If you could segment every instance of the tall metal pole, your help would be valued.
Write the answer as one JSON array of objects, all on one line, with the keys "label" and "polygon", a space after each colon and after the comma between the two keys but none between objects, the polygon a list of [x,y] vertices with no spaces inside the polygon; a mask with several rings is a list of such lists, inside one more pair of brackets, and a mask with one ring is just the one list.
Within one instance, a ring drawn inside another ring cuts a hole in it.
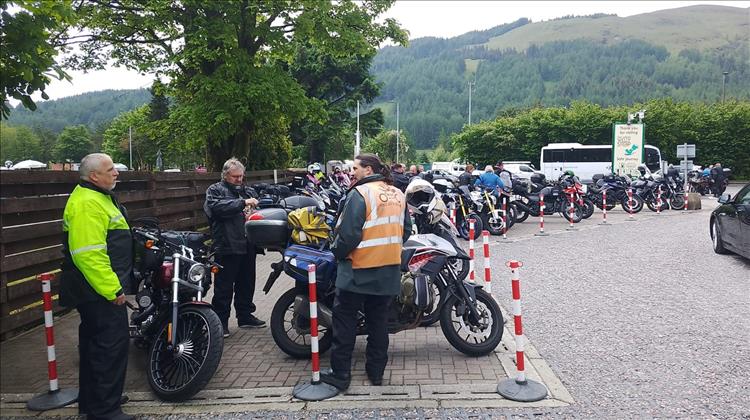
[{"label": "tall metal pole", "polygon": [[397,119],[396,124],[397,122],[396,131],[397,148],[396,153],[396,162],[394,163],[399,163],[400,141],[400,137],[399,116],[399,104],[400,103],[396,102],[396,115]]},{"label": "tall metal pole", "polygon": [[729,73],[728,71],[724,71],[723,74],[722,93],[722,103],[724,103],[725,99],[725,88],[726,78]]},{"label": "tall metal pole", "polygon": [[133,166],[132,147],[132,126],[129,126],[129,156],[130,164],[129,166],[131,170],[133,170]]},{"label": "tall metal pole", "polygon": [[357,101],[357,127],[355,137],[355,145],[354,156],[356,159],[356,156],[360,154],[360,110],[359,101]]}]

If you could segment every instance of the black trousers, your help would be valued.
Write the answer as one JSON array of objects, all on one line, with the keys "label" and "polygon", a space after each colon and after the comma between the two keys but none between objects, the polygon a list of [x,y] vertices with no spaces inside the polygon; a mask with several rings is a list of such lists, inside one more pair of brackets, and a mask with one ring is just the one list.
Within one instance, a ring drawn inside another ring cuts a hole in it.
[{"label": "black trousers", "polygon": [[257,309],[253,301],[256,279],[256,255],[253,251],[243,255],[217,255],[216,262],[223,267],[216,276],[212,304],[223,325],[227,326],[231,309],[230,307],[234,296],[234,302],[235,314],[240,324],[247,320],[250,315]]},{"label": "black trousers", "polygon": [[351,361],[356,339],[357,314],[363,307],[368,336],[366,350],[366,370],[369,376],[382,377],[388,360],[387,352],[389,344],[389,338],[387,329],[388,309],[393,297],[388,296],[361,294],[337,289],[333,310],[333,330],[331,356],[331,366],[336,375],[349,375],[351,371]]},{"label": "black trousers", "polygon": [[128,360],[129,339],[127,310],[125,305],[118,306],[106,301],[97,301],[76,306],[81,318],[79,329],[79,353],[80,357],[79,378],[79,411],[83,414],[87,414],[90,419],[105,419],[114,417],[122,413],[120,402],[123,391]]}]

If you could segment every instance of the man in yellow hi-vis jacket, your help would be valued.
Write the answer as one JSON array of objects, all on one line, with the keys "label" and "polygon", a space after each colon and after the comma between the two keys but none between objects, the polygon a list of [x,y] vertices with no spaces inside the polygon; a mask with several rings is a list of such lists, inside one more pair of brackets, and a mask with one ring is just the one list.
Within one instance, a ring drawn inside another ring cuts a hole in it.
[{"label": "man in yellow hi-vis jacket", "polygon": [[320,374],[323,381],[341,390],[349,388],[351,376],[351,362],[356,336],[358,311],[363,310],[368,331],[365,368],[371,383],[377,386],[382,384],[384,371],[388,360],[387,352],[389,343],[387,324],[389,306],[395,295],[400,294],[400,269],[402,245],[408,238],[411,232],[411,225],[403,193],[391,184],[390,173],[377,156],[363,153],[355,158],[353,169],[357,181],[348,192],[335,229],[335,236],[331,249],[338,261],[337,269],[336,292],[333,309],[333,333],[331,355],[331,369]]},{"label": "man in yellow hi-vis jacket", "polygon": [[79,412],[89,419],[130,419],[134,417],[122,413],[121,402],[127,365],[129,341],[128,324],[124,290],[130,285],[133,269],[133,249],[131,233],[125,217],[125,211],[112,194],[118,175],[111,158],[107,154],[95,153],[82,158],[80,169],[80,181],[68,199],[63,216],[63,251],[65,258],[62,268],[60,302],[63,306],[74,307],[80,312],[79,341],[80,369]]}]

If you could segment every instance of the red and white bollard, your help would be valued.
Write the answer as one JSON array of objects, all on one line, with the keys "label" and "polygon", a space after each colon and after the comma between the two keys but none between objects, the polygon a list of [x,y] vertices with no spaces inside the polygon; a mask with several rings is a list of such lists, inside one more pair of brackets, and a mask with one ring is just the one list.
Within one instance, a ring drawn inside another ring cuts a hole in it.
[{"label": "red and white bollard", "polygon": [[489,238],[490,234],[488,230],[483,230],[482,234],[483,238],[484,267],[484,289],[487,293],[492,294],[491,283],[490,253],[489,252]]},{"label": "red and white bollard", "polygon": [[312,379],[310,383],[301,383],[295,386],[293,390],[294,397],[307,401],[320,401],[334,396],[338,394],[338,389],[321,381],[320,376],[319,344],[318,337],[317,296],[316,273],[316,264],[311,264],[307,266],[308,278],[309,309],[310,319],[310,339],[311,353]]},{"label": "red and white bollard", "polygon": [[602,192],[602,203],[603,221],[599,224],[602,225],[608,225],[607,218],[607,191],[605,188]]},{"label": "red and white bollard", "polygon": [[575,212],[574,201],[574,197],[572,193],[570,193],[568,199],[569,197],[569,207],[568,211],[569,219],[569,227],[565,229],[568,230],[577,230],[574,225],[573,219],[574,217]]},{"label": "red and white bollard", "polygon": [[59,387],[54,340],[53,319],[53,309],[51,289],[51,281],[55,276],[51,273],[45,273],[38,276],[38,278],[42,283],[43,303],[45,330],[48,360],[48,368],[49,392],[36,396],[27,402],[27,409],[35,411],[44,411],[65,406],[76,402],[78,398],[78,389],[73,389],[61,390]]},{"label": "red and white bollard", "polygon": [[632,192],[632,188],[628,188],[627,192],[628,198],[628,208],[629,216],[628,221],[634,221],[633,214],[633,209]]},{"label": "red and white bollard", "polygon": [[475,282],[474,249],[475,225],[473,217],[472,219],[469,219],[469,258],[470,256],[469,265],[469,280],[472,284]]},{"label": "red and white bollard", "polygon": [[456,210],[455,203],[451,203],[450,208],[450,219],[453,225],[456,226],[457,221],[456,217],[457,213]]},{"label": "red and white bollard", "polygon": [[662,194],[661,185],[658,186],[657,197],[657,212],[656,212],[659,216],[661,213],[662,201],[661,196]]},{"label": "red and white bollard", "polygon": [[534,235],[536,236],[548,236],[548,234],[544,232],[544,212],[545,208],[544,195],[540,193],[539,204],[539,211],[540,227],[539,232]]},{"label": "red and white bollard", "polygon": [[687,211],[688,209],[688,193],[687,189],[685,189],[684,194],[684,208],[683,210]]},{"label": "red and white bollard", "polygon": [[503,239],[507,239],[507,238],[506,234],[508,229],[507,214],[507,200],[505,200],[501,195],[502,205],[502,209],[503,217],[502,215],[503,224],[502,237]]},{"label": "red and white bollard", "polygon": [[506,264],[511,270],[512,294],[513,302],[512,306],[514,319],[514,329],[516,353],[516,363],[518,373],[516,379],[509,378],[499,383],[497,388],[497,392],[504,397],[511,400],[527,402],[538,401],[546,397],[547,391],[544,385],[540,383],[526,378],[524,362],[524,340],[522,324],[519,270],[524,265],[519,261],[511,260]]}]

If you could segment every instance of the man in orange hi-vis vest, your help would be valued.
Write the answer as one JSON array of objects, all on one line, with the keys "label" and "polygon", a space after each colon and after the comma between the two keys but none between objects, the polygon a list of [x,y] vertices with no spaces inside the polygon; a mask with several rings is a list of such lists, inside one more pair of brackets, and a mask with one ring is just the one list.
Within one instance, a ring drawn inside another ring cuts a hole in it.
[{"label": "man in orange hi-vis vest", "polygon": [[351,379],[351,360],[356,337],[358,311],[363,310],[368,331],[366,354],[366,371],[372,385],[381,385],[388,358],[387,353],[389,341],[387,328],[388,308],[395,295],[400,294],[400,269],[402,245],[410,236],[411,224],[403,193],[392,185],[389,169],[373,154],[362,154],[355,158],[353,169],[356,182],[347,193],[335,230],[335,236],[331,249],[338,261],[336,292],[333,309],[333,339],[331,353],[331,368],[321,374],[323,381],[341,390],[348,389]]}]

